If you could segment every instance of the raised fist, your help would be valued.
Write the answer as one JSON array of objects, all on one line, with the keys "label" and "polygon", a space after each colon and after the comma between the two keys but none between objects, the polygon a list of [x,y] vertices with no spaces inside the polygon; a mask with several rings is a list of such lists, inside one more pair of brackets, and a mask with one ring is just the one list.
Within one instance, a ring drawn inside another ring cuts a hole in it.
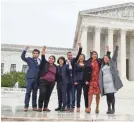
[{"label": "raised fist", "polygon": [[45,51],[46,50],[46,46],[43,46],[42,49],[43,50]]},{"label": "raised fist", "polygon": [[26,46],[25,49],[27,50],[31,47],[28,46]]},{"label": "raised fist", "polygon": [[116,45],[117,46],[119,46],[118,42]]},{"label": "raised fist", "polygon": [[42,49],[42,53],[41,51],[42,55],[44,55],[46,54],[46,46],[43,46]]},{"label": "raised fist", "polygon": [[82,46],[81,42],[78,42],[79,47],[83,47]]},{"label": "raised fist", "polygon": [[109,46],[106,46],[106,50],[109,51]]},{"label": "raised fist", "polygon": [[90,48],[90,52],[94,51],[92,50],[94,49]]}]

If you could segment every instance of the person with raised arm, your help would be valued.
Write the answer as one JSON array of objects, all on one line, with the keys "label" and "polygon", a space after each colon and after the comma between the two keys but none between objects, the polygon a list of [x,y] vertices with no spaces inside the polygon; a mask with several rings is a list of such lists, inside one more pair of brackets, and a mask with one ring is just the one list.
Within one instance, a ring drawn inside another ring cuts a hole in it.
[{"label": "person with raised arm", "polygon": [[[78,60],[80,55],[81,55],[82,51],[82,46],[80,42],[78,44],[79,48],[77,56],[75,57],[72,56],[72,52],[68,52],[67,55],[67,63],[70,62],[72,67],[72,77],[71,75],[69,82],[70,86],[69,89],[70,87],[69,91],[71,92],[68,92],[67,109],[67,110],[73,112],[75,107],[75,95],[76,97],[75,91],[73,79],[74,69],[75,64]],[[70,102],[71,100],[71,104]]]},{"label": "person with raised arm", "polygon": [[33,57],[27,57],[25,56],[27,51],[29,48],[29,46],[26,46],[26,47],[23,51],[21,55],[21,59],[27,63],[28,67],[28,69],[26,75],[26,87],[25,102],[24,111],[28,111],[30,98],[31,94],[32,91],[32,103],[33,111],[37,111],[37,102],[36,104],[37,98],[38,82],[38,76],[40,63],[40,59],[38,58],[40,53],[41,52],[37,49],[34,49],[32,52]]},{"label": "person with raised arm", "polygon": [[80,105],[81,97],[82,87],[83,89],[85,104],[85,111],[87,111],[88,105],[88,91],[89,85],[87,84],[85,84],[84,74],[85,68],[85,55],[83,54],[81,54],[78,61],[77,62],[76,64],[75,62],[74,73],[74,78],[73,76],[74,80],[73,78],[75,90],[76,92],[76,94],[77,98],[76,96],[77,100],[76,98],[77,102],[77,110],[75,111],[80,112]]},{"label": "person with raised arm", "polygon": [[99,84],[101,93],[101,97],[102,96],[106,95],[108,110],[107,109],[107,114],[114,114],[115,112],[115,98],[114,94],[121,88],[123,87],[122,81],[121,80],[118,74],[118,72],[116,66],[116,62],[118,54],[118,50],[119,46],[120,45],[116,44],[116,48],[112,58],[111,59],[109,55],[105,55],[103,58],[103,59],[100,71],[99,80]]},{"label": "person with raised arm", "polygon": [[[100,95],[99,80],[99,73],[102,61],[102,59],[100,58],[98,58],[98,53],[95,51],[90,52],[91,55],[89,59],[86,61],[85,66],[84,79],[85,77],[85,84],[89,84],[88,97],[88,109],[85,111],[88,113],[90,113],[91,109],[91,105],[93,97],[93,95],[96,95],[96,106],[95,113],[99,113],[99,107],[100,99]],[[110,53],[107,47],[107,55],[110,55]]]},{"label": "person with raised arm", "polygon": [[[48,109],[48,106],[49,102],[51,95],[51,94],[55,85],[56,80],[57,82],[58,76],[58,70],[56,65],[55,64],[55,56],[51,55],[48,60],[48,62],[45,58],[46,52],[46,48],[45,45],[42,49],[41,58],[40,70],[39,75],[39,93],[38,108],[39,106],[38,111],[41,112],[42,110],[45,111],[49,112],[52,110]],[[43,105],[44,102],[44,107]]]}]

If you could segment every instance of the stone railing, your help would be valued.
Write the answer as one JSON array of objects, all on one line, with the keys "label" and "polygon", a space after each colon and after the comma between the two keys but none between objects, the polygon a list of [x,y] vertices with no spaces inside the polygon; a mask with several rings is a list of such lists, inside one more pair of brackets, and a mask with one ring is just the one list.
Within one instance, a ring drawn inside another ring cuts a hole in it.
[{"label": "stone railing", "polygon": [[1,87],[1,92],[26,92],[26,89],[24,88],[13,88],[5,87]]},{"label": "stone railing", "polygon": [[[1,93],[5,93],[3,92],[10,93],[8,92],[13,93],[11,92],[16,93],[25,93],[26,91],[26,89],[24,88],[13,88],[5,87],[1,87]],[[56,90],[54,89],[52,94],[54,94],[52,95],[56,94]],[[39,91],[39,90],[38,89],[38,91]]]}]

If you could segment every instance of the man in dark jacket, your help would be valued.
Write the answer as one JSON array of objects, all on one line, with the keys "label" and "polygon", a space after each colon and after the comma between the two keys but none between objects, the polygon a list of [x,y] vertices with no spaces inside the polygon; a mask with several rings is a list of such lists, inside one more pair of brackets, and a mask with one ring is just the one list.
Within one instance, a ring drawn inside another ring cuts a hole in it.
[{"label": "man in dark jacket", "polygon": [[[70,104],[70,100],[71,102],[71,110],[73,113],[75,106],[75,92],[74,85],[72,79],[73,79],[73,75],[72,73],[72,78],[70,78],[70,88],[69,86],[70,90],[70,95],[71,99],[72,100],[68,99],[67,104],[68,109],[70,109],[70,106],[69,108]],[[75,63],[78,61],[80,54],[81,56],[82,51],[82,47],[81,43],[78,43],[79,47],[79,50],[77,55],[74,59],[72,56],[72,53],[70,52],[67,53],[67,63],[70,62],[71,62],[72,70],[73,74],[74,72]]]},{"label": "man in dark jacket", "polygon": [[37,102],[36,104],[37,98],[38,82],[38,75],[39,71],[40,59],[38,58],[40,53],[40,51],[36,49],[35,49],[32,51],[33,57],[25,57],[26,53],[29,48],[28,45],[23,51],[21,55],[21,59],[26,62],[29,68],[28,69],[26,76],[26,87],[25,102],[24,111],[28,111],[29,104],[31,92],[32,90],[32,103],[33,111],[36,111],[37,109]]}]

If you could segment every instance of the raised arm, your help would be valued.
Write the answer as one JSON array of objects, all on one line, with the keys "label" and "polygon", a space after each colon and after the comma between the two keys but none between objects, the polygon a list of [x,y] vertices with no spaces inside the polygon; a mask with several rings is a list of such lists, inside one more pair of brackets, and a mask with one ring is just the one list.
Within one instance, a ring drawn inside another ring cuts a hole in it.
[{"label": "raised arm", "polygon": [[77,55],[75,59],[75,64],[78,60],[80,55],[81,55],[82,51],[82,47],[81,43],[78,43],[79,47],[79,50]]},{"label": "raised arm", "polygon": [[45,57],[46,52],[46,48],[45,45],[42,49],[41,56],[41,61],[40,68],[45,64],[43,63],[47,63],[47,61]]},{"label": "raised arm", "polygon": [[106,55],[110,57],[111,52],[109,50],[109,46],[106,46],[106,51],[107,51]]},{"label": "raised arm", "polygon": [[[110,58],[111,51],[110,53],[109,48],[109,46],[106,46],[106,54],[104,55],[106,55]],[[102,58],[99,58],[99,63],[102,64],[103,60],[103,56]]]},{"label": "raised arm", "polygon": [[28,63],[28,58],[26,56],[25,58],[26,54],[26,53],[29,48],[29,46],[26,46],[21,55],[21,59],[26,62]]},{"label": "raised arm", "polygon": [[118,54],[119,45],[117,44],[116,43],[116,48],[113,55],[112,59],[115,63],[116,62]]},{"label": "raised arm", "polygon": [[90,49],[90,59],[92,57],[92,53],[93,49],[91,47]]}]

